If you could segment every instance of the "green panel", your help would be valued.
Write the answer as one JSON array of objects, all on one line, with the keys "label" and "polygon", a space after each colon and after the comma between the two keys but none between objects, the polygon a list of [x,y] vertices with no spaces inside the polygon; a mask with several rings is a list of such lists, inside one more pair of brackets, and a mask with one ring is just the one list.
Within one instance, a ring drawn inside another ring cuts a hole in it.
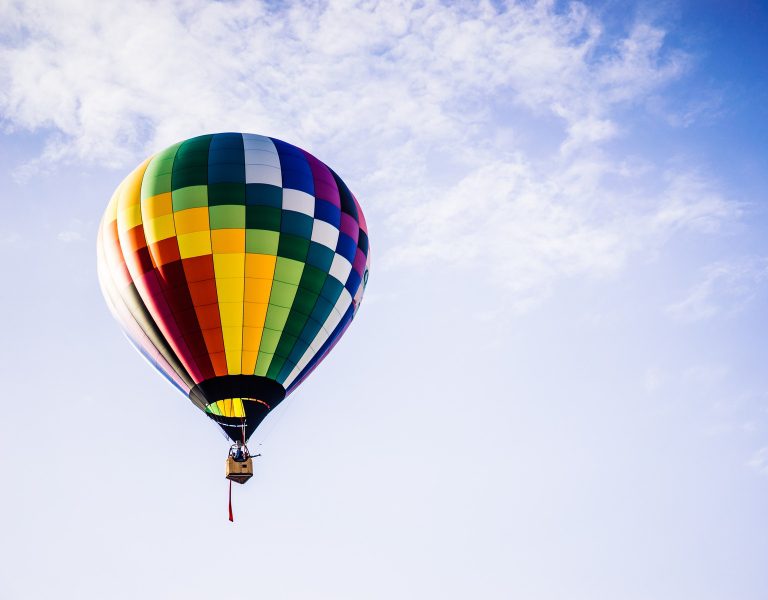
[{"label": "green panel", "polygon": [[282,188],[267,184],[246,184],[246,205],[260,205],[273,207],[278,209],[282,208]]},{"label": "green panel", "polygon": [[267,311],[265,322],[265,328],[269,328],[279,332],[282,330],[286,322],[290,310],[289,308],[281,307],[271,304],[269,304]]},{"label": "green panel", "polygon": [[325,323],[333,308],[334,304],[328,301],[321,296],[318,300],[313,310],[311,317],[321,323]]},{"label": "green panel", "polygon": [[184,142],[179,146],[173,168],[172,186],[174,190],[191,186],[208,184],[208,151],[212,136],[207,135],[191,139]]},{"label": "green panel", "polygon": [[298,337],[303,329],[307,320],[307,316],[296,311],[296,305],[294,301],[294,305],[292,308],[289,316],[283,329],[283,333],[286,334]]},{"label": "green panel", "polygon": [[180,144],[176,144],[156,154],[148,164],[143,177],[141,189],[141,200],[163,193],[167,193],[171,191],[171,174],[173,167],[174,159]]},{"label": "green panel", "polygon": [[195,159],[190,159],[190,156],[195,156],[203,154],[206,156],[206,165],[207,163],[207,157],[210,145],[213,135],[209,134],[189,139],[183,142],[180,146],[178,154],[180,159],[187,160],[197,160]]},{"label": "green panel", "polygon": [[246,212],[246,224],[248,229],[262,229],[276,231],[280,231],[281,209],[267,206],[248,206]]},{"label": "green panel", "polygon": [[301,262],[287,258],[277,257],[273,279],[277,281],[298,285],[302,277],[303,270],[305,265]]},{"label": "green panel", "polygon": [[225,205],[245,205],[245,184],[241,183],[213,183],[208,185],[208,197],[210,206]]},{"label": "green panel", "polygon": [[[274,357],[267,372],[267,376],[273,379],[277,379],[278,376],[283,368],[287,364],[293,364],[288,362],[288,356],[282,356],[277,351]],[[287,353],[289,353],[293,345],[288,346],[286,341]],[[282,346],[282,340],[281,343]]]},{"label": "green panel", "polygon": [[178,211],[193,208],[203,207],[208,205],[207,185],[197,185],[173,190],[172,195],[173,210]]},{"label": "green panel", "polygon": [[233,229],[237,228],[242,229],[245,227],[245,206],[229,205],[224,205],[220,206],[212,206],[209,208],[210,220],[210,229]]},{"label": "green panel", "polygon": [[283,211],[281,225],[281,232],[293,235],[306,239],[310,239],[312,234],[313,224],[313,218],[305,214],[288,210]]},{"label": "green panel", "polygon": [[275,280],[272,285],[269,303],[278,306],[286,308],[290,308],[293,302],[298,286],[280,281]]},{"label": "green panel", "polygon": [[306,261],[309,264],[328,273],[332,264],[335,252],[329,248],[321,244],[314,242],[310,242],[309,250]]},{"label": "green panel", "polygon": [[327,276],[327,273],[309,265],[305,265],[300,282],[300,286],[311,292],[319,294],[322,289],[325,280]]},{"label": "green panel", "polygon": [[323,325],[314,319],[308,319],[304,329],[300,335],[300,339],[309,346],[309,345],[320,331]]},{"label": "green panel", "polygon": [[319,294],[310,291],[303,287],[299,287],[291,310],[307,316],[311,314]]},{"label": "green panel", "polygon": [[345,286],[334,277],[327,277],[325,281],[321,292],[321,296],[334,304],[335,304]]},{"label": "green panel", "polygon": [[279,330],[274,330],[270,328],[265,328],[263,332],[260,347],[260,352],[262,351],[271,354],[273,354],[278,345],[280,339],[281,333]]},{"label": "green panel", "polygon": [[[273,364],[276,363],[278,358],[280,358],[282,362],[288,358],[294,345],[298,339],[297,336],[286,335],[285,332],[281,337],[280,341],[275,352],[275,356],[273,359]],[[278,370],[275,374],[280,371]]]},{"label": "green panel", "polygon": [[278,249],[278,255],[300,261],[305,263],[309,247],[309,240],[292,235],[285,234],[281,234]]},{"label": "green panel", "polygon": [[[246,252],[271,255],[277,255],[279,240],[279,233],[275,231],[269,231],[261,229],[246,229]],[[246,223],[247,221],[247,211],[246,213]]]},{"label": "green panel", "polygon": [[270,363],[273,357],[273,354],[259,351],[258,355],[256,367],[254,373],[256,375],[262,376],[266,376],[268,369]]}]

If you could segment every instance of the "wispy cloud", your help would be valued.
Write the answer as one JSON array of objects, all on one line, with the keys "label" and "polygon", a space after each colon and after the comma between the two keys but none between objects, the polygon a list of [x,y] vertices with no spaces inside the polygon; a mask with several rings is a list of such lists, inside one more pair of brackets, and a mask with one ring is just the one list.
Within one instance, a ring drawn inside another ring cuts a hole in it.
[{"label": "wispy cloud", "polygon": [[760,257],[749,257],[739,261],[717,262],[703,269],[701,280],[692,287],[685,298],[667,307],[667,313],[676,319],[686,322],[702,321],[717,316],[731,316],[741,311],[756,295],[762,286],[768,282],[768,258]]},{"label": "wispy cloud", "polygon": [[768,476],[768,446],[758,449],[748,462],[747,465],[763,475]]},{"label": "wispy cloud", "polygon": [[57,238],[60,241],[65,243],[80,242],[85,241],[85,239],[81,233],[77,231],[67,230],[58,233]]},{"label": "wispy cloud", "polygon": [[712,230],[735,213],[730,203],[692,168],[669,173],[654,157],[605,152],[605,144],[628,132],[627,115],[663,95],[664,85],[684,75],[691,58],[666,42],[666,31],[647,22],[630,23],[625,36],[605,35],[600,18],[584,4],[572,3],[562,8],[552,1],[468,4],[427,1],[372,2],[212,3],[194,0],[172,3],[67,2],[10,2],[0,12],[0,112],[7,127],[51,131],[43,154],[30,169],[69,159],[125,167],[152,149],[206,131],[239,130],[278,135],[344,167],[343,174],[392,232],[394,250],[385,253],[382,265],[442,263],[457,268],[479,266],[482,273],[505,290],[521,311],[545,296],[558,278],[581,275],[601,276],[618,272],[634,252],[655,248],[680,229]]}]

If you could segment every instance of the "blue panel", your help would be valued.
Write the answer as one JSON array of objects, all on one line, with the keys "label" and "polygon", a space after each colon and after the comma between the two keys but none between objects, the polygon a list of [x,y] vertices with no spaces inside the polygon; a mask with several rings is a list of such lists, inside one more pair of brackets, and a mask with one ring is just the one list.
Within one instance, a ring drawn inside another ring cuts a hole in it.
[{"label": "blue panel", "polygon": [[303,153],[296,147],[281,141],[273,139],[280,161],[283,185],[283,188],[294,189],[302,191],[314,196],[314,182],[310,166]]},{"label": "blue panel", "polygon": [[357,272],[352,270],[344,287],[349,291],[350,295],[354,298],[355,295],[362,280],[361,276]]},{"label": "blue panel", "polygon": [[341,212],[339,208],[333,204],[327,201],[316,198],[315,205],[314,217],[318,219],[333,225],[337,228],[340,228],[341,218]]},{"label": "blue panel", "polygon": [[357,248],[357,243],[353,240],[348,235],[341,233],[337,242],[336,253],[344,257],[351,263],[353,264]]},{"label": "blue panel", "polygon": [[208,183],[245,183],[245,172],[244,155],[242,135],[226,133],[214,135],[210,144],[208,160]]}]

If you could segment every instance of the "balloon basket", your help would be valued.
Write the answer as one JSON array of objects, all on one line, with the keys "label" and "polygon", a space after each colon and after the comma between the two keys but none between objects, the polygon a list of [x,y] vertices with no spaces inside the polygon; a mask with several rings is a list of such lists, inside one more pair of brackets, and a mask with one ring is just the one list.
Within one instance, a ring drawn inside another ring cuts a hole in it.
[{"label": "balloon basket", "polygon": [[237,461],[233,456],[228,456],[226,460],[226,478],[237,483],[243,484],[251,478],[253,474],[253,468],[252,459],[249,457],[243,461]]}]

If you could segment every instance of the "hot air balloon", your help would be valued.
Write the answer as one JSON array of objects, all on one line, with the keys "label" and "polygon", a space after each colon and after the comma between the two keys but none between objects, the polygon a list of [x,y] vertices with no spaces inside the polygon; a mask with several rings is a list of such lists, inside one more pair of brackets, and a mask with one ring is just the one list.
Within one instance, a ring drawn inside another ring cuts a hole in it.
[{"label": "hot air balloon", "polygon": [[368,278],[369,246],[366,224],[360,204],[335,171],[304,150],[274,138],[251,134],[223,133],[196,137],[173,145],[142,162],[116,189],[104,213],[97,241],[99,281],[107,303],[132,344],[166,379],[222,428],[233,443],[227,463],[229,480],[244,482],[252,472],[246,442],[266,416],[301,384],[341,338],[358,310]]}]

